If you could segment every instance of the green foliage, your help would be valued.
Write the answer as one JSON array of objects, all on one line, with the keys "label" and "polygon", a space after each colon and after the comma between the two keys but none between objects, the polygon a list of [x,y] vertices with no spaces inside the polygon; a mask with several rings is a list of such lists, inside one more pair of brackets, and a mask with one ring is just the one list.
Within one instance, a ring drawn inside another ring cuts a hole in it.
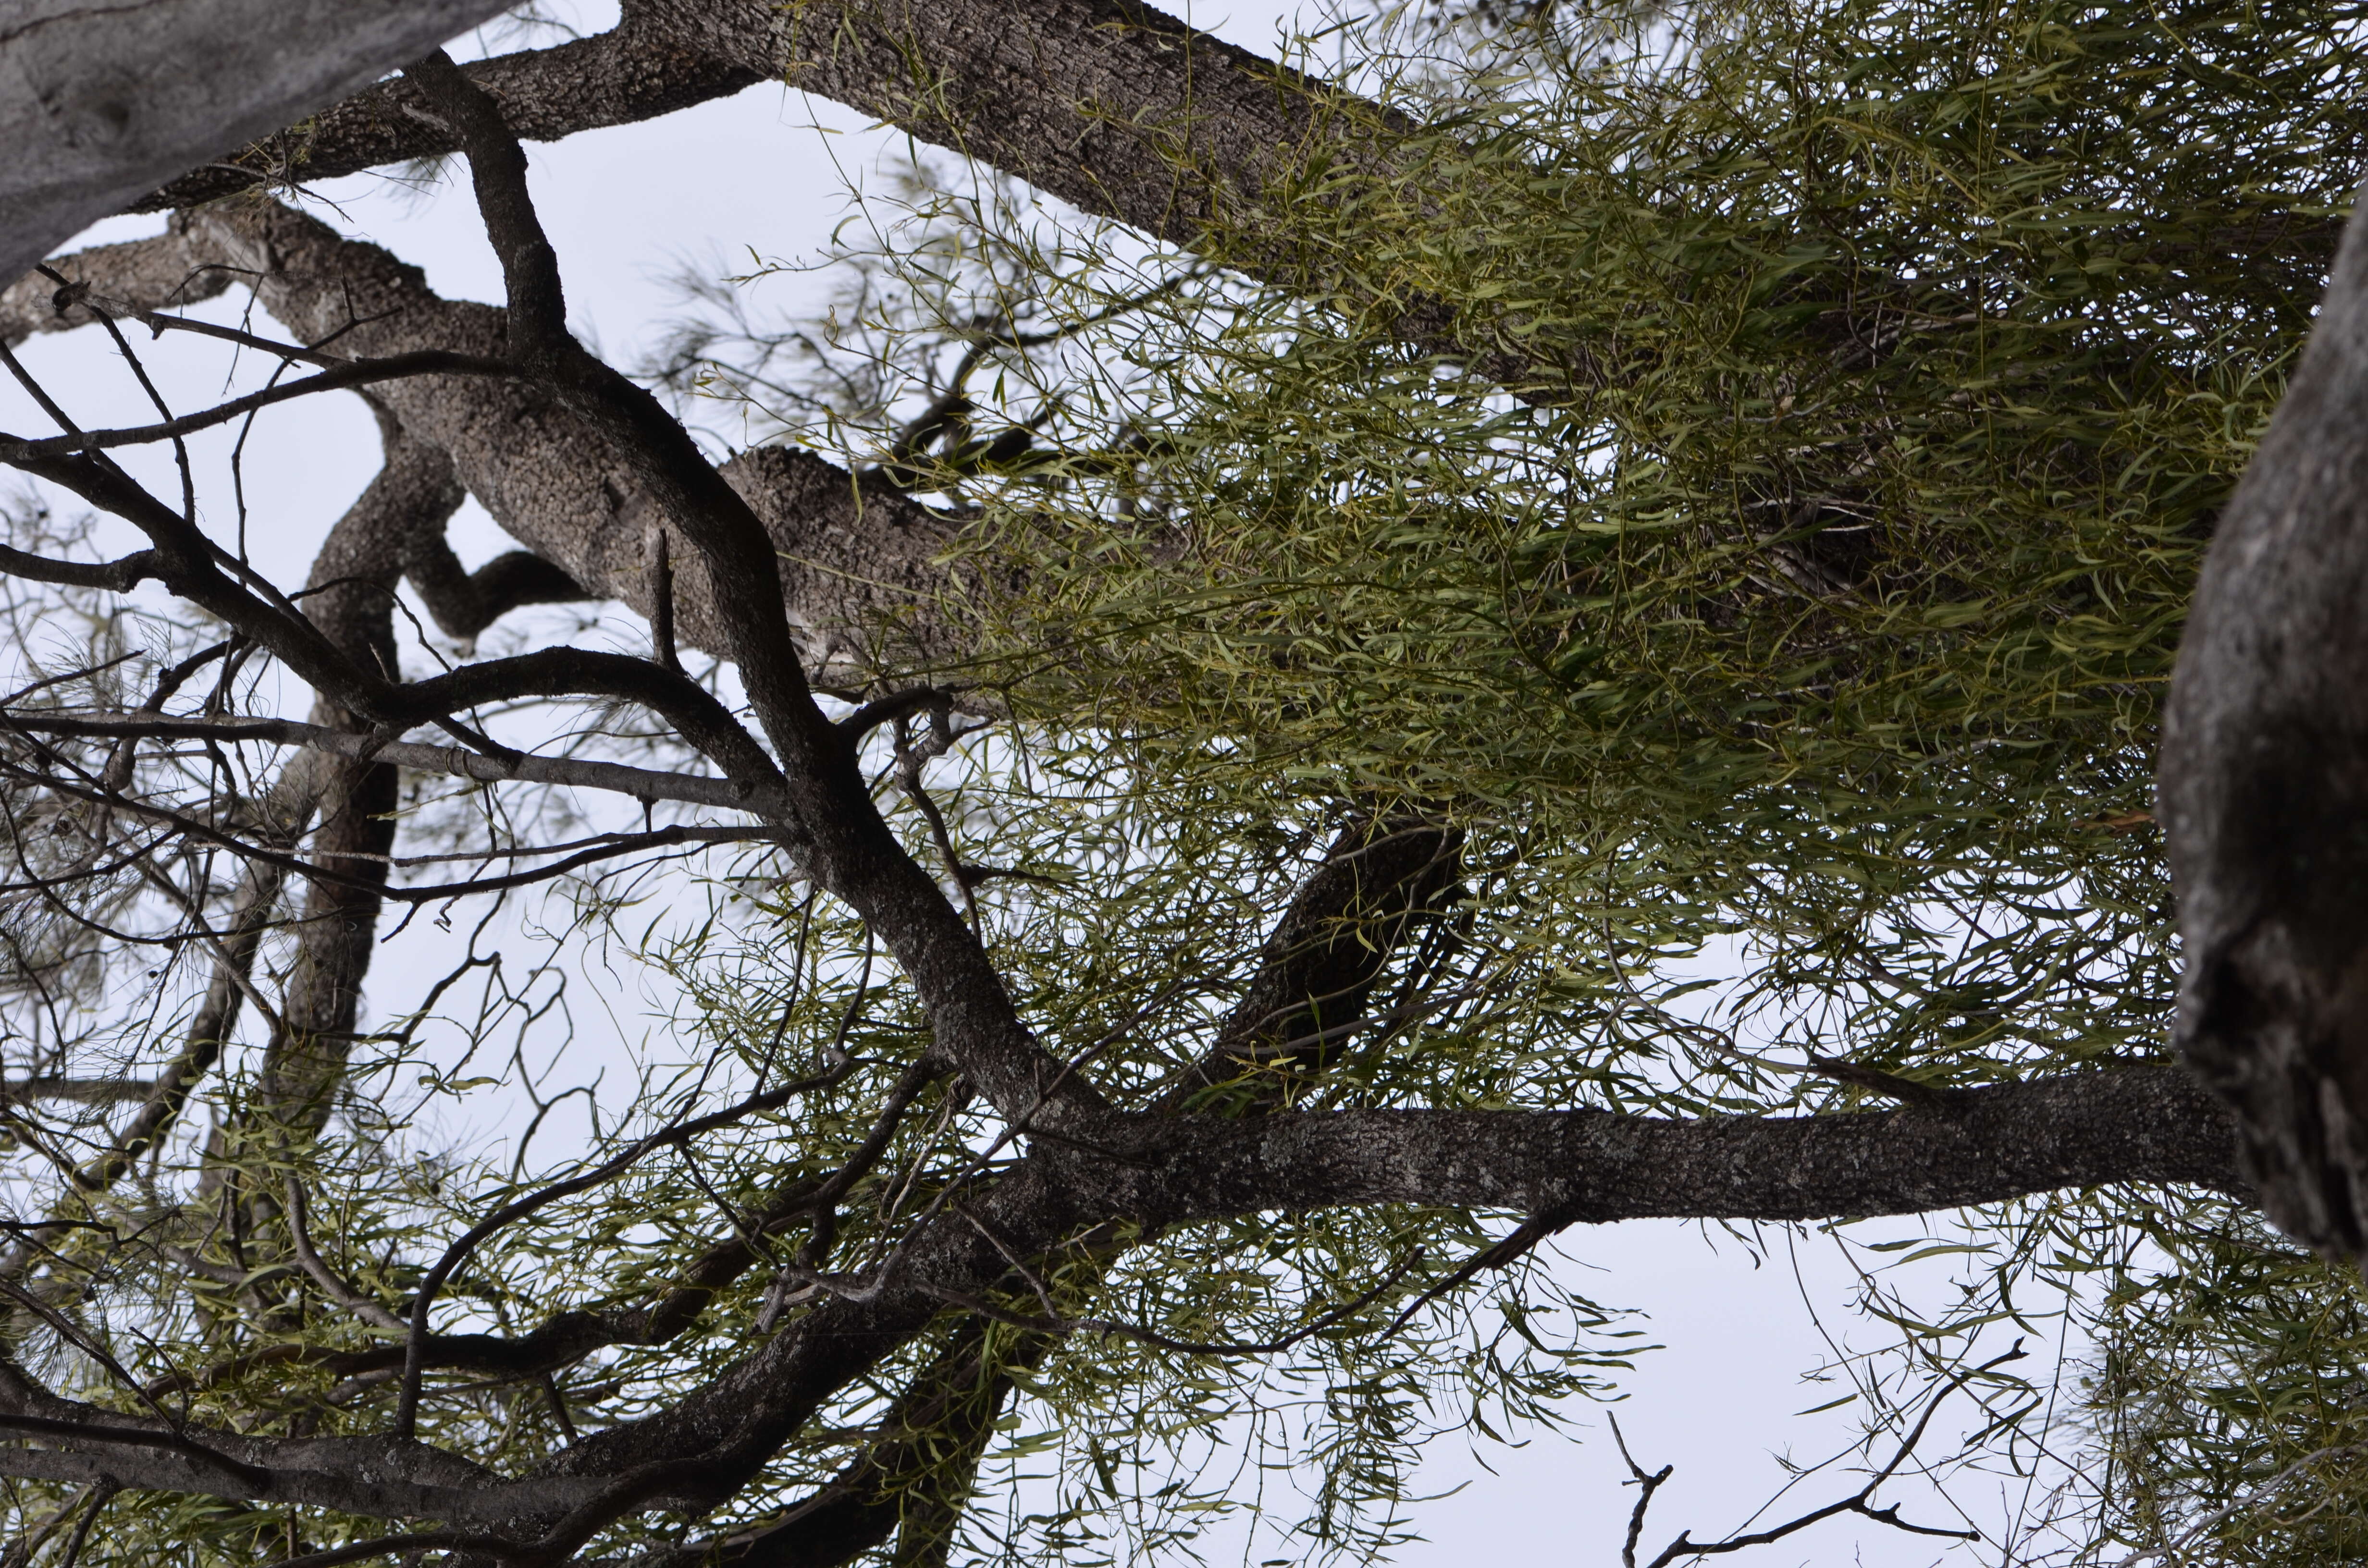
[{"label": "green foliage", "polygon": [[2148,1551],[2163,1563],[2305,1564],[2355,1562],[2368,1548],[2368,1393],[2361,1370],[2368,1324],[2359,1278],[2293,1249],[2248,1214],[2150,1232],[2152,1246],[2116,1279],[2100,1305],[2105,1335],[2090,1391],[2107,1505],[2098,1521],[2111,1542]]},{"label": "green foliage", "polygon": [[[2169,1003],[2166,884],[2147,812],[2153,719],[2210,521],[2281,388],[2359,147],[2324,84],[2351,64],[2348,15],[2262,19],[2237,7],[1855,6],[1700,12],[1634,55],[1446,115],[1384,189],[1348,168],[1312,176],[1235,241],[1247,252],[1279,228],[1312,253],[1352,258],[1329,312],[1281,293],[1237,301],[1216,334],[1204,299],[1162,302],[1167,331],[1132,328],[1105,409],[1157,437],[1123,467],[1080,456],[999,491],[980,549],[1038,566],[1005,631],[1014,705],[1053,720],[1088,699],[1133,737],[1145,780],[1195,771],[1438,801],[1517,841],[1536,899],[1588,904],[1599,919],[1539,921],[1590,964],[1735,931],[1762,953],[1770,986],[1849,1003],[1847,1037],[1952,1077],[2148,1047]],[[1473,340],[1529,359],[1531,407],[1403,353],[1383,329],[1417,300],[1452,301]],[[1603,917],[1635,923],[1625,942],[1595,935]]]},{"label": "green foliage", "polygon": [[[958,606],[983,640],[958,679],[1008,722],[928,770],[948,843],[916,812],[898,820],[916,855],[1011,873],[975,886],[977,926],[1032,1027],[1120,1098],[1148,1104],[1203,1053],[1292,888],[1349,815],[1417,807],[1469,833],[1462,895],[1388,978],[1372,1028],[1292,1091],[1309,1104],[1780,1113],[1858,1104],[1804,1052],[1953,1085],[2158,1053],[2177,962],[2149,788],[2155,720],[2201,551],[2297,348],[2363,145],[2358,6],[1850,0],[1704,6],[1459,69],[1380,26],[1357,34],[1360,68],[1433,128],[1269,192],[1208,248],[1265,267],[1271,288],[973,197],[920,196],[831,328],[772,335],[741,319],[684,339],[680,372],[963,508],[992,585]],[[1191,1553],[1214,1518],[1280,1504],[1258,1467],[1301,1466],[1294,1556],[1369,1556],[1405,1536],[1412,1455],[1441,1428],[1509,1437],[1616,1388],[1634,1331],[1528,1264],[1421,1302],[1499,1228],[1466,1214],[1385,1209],[1079,1239],[988,1319],[954,1311],[810,1422],[717,1528],[762,1520],[869,1448],[912,1374],[957,1351],[1011,1380],[981,1474],[1039,1479],[966,1541],[982,1557],[1096,1562]],[[2100,1336],[2071,1558],[2133,1545],[2266,1564],[2358,1556],[2357,1289],[2206,1205],[2105,1191],[1971,1218],[1958,1299],[1925,1309],[1870,1281],[1861,1307],[1900,1333],[1888,1371],[1852,1370],[1878,1436],[2049,1294]],[[675,987],[610,1147],[757,1083],[823,1079],[809,1094],[503,1231],[451,1277],[438,1330],[523,1333],[552,1312],[646,1305],[734,1223],[847,1162],[927,1045],[919,1015],[855,923],[753,852],[687,883],[589,886],[557,934],[605,933]],[[384,1429],[395,1387],[334,1360],[391,1341],[286,1261],[288,1182],[304,1186],[320,1256],[360,1296],[399,1305],[450,1235],[553,1174],[474,1150],[434,1159],[436,1112],[526,1068],[494,1042],[548,1008],[528,976],[489,984],[472,1028],[488,1060],[427,1074],[410,1026],[369,1040],[331,1137],[205,1154],[188,1141],[56,1244],[78,1334],[112,1322],[190,1418],[340,1435]],[[421,1433],[488,1466],[529,1469],[577,1422],[632,1420],[719,1370],[796,1305],[755,1269],[713,1294],[680,1339],[602,1352],[552,1387],[433,1377]],[[912,1216],[1008,1155],[991,1117],[933,1081],[840,1205],[831,1267],[873,1265]],[[366,1536],[372,1525],[148,1496],[114,1503],[109,1531],[225,1563]],[[2057,1433],[2041,1393],[2003,1370],[1975,1390],[1993,1417],[1975,1459],[2029,1470]],[[1266,1359],[1086,1333],[1051,1343],[1008,1322],[1052,1307],[1190,1343],[1307,1336]],[[95,1399],[142,1403],[47,1318],[28,1345]],[[510,827],[472,793],[414,827],[473,847]],[[1408,317],[1456,320],[1474,359],[1444,367],[1398,341]],[[900,449],[899,422],[957,390],[963,413],[930,452]],[[958,1443],[907,1482],[916,1511],[966,1472]],[[207,1217],[196,1238],[126,1247],[168,1211]],[[622,1552],[679,1526],[642,1519],[596,1545]],[[806,1218],[759,1238],[775,1258],[805,1238]]]},{"label": "green foliage", "polygon": [[[904,348],[964,341],[958,296],[1073,334],[1065,357],[1007,355],[976,418],[1051,432],[1034,461],[996,472],[951,450],[935,481],[980,509],[976,551],[1029,568],[1023,593],[968,608],[993,625],[990,654],[957,674],[999,691],[1038,740],[1121,776],[1130,811],[1174,822],[1238,801],[1251,820],[1347,799],[1428,801],[1474,831],[1474,875],[1442,992],[1480,999],[1404,1029],[1352,1091],[1383,1103],[1594,1104],[1662,1113],[1839,1106],[1854,1095],[1784,1063],[1804,1050],[1940,1084],[1973,1084],[2161,1051],[2176,980],[2168,878],[2149,814],[2155,721],[2201,551],[2298,347],[2362,158],[2359,9],[2200,4],[1865,4],[1699,6],[1502,75],[1428,74],[1360,34],[1361,67],[1395,84],[1433,129],[1359,164],[1310,169],[1208,247],[1285,274],[1270,290],[1173,273],[1110,235],[1031,233],[993,207],[925,207],[935,258],[863,324]],[[2190,1267],[2092,1296],[2090,1267],[2159,1218],[2127,1194],[2085,1199],[2072,1252],[2009,1246],[1980,1301],[2051,1280],[2114,1346],[2165,1297],[2206,1288]],[[2105,1484],[2087,1551],[2226,1506],[2268,1460],[2229,1450],[2169,1494]],[[1475,352],[1463,371],[1403,348],[1396,324],[1445,310]],[[2328,1519],[2285,1533],[2244,1512],[2263,1560],[2320,1551]],[[2340,1287],[2305,1267],[2290,1288],[2311,1301]],[[822,437],[868,456],[860,418]],[[2190,1353],[2221,1366],[2239,1349],[2204,1339]]]}]

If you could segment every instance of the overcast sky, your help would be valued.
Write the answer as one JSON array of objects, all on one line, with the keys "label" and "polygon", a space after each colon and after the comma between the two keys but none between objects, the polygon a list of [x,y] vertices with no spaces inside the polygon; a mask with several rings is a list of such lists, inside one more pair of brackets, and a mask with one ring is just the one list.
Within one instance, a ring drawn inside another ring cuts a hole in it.
[{"label": "overcast sky", "polygon": [[[1621,1381],[1632,1397],[1618,1408],[1633,1449],[1647,1468],[1675,1464],[1643,1543],[1648,1555],[1682,1528],[1709,1540],[1741,1524],[1786,1478],[1775,1454],[1811,1460],[1845,1448],[1857,1429],[1851,1407],[1796,1417],[1839,1396],[1848,1385],[1803,1381],[1839,1348],[1818,1330],[1809,1302],[1849,1349],[1873,1348],[1889,1332],[1853,1319],[1833,1243],[1772,1230],[1755,1247],[1672,1224],[1633,1223],[1561,1237],[1568,1280],[1603,1305],[1642,1308],[1645,1342],[1663,1345]],[[742,272],[752,255],[789,262],[817,254],[859,187],[904,142],[832,105],[763,85],[651,124],[591,132],[531,153],[535,193],[562,262],[574,325],[614,362],[631,364],[679,306],[666,280],[685,266]],[[1439,1568],[1486,1554],[1509,1562],[1616,1563],[1633,1490],[1598,1409],[1573,1410],[1574,1442],[1547,1433],[1520,1449],[1450,1441],[1433,1445],[1421,1480],[1429,1490],[1463,1489],[1415,1513],[1430,1542],[1406,1549],[1399,1562]],[[320,537],[374,471],[376,433],[358,400],[329,397],[276,410],[258,425],[245,464],[255,557],[289,585],[301,578]],[[420,194],[369,175],[322,187],[315,213],[419,265],[446,296],[499,301],[499,271],[461,187]],[[1995,1547],[1958,1552],[1846,1517],[1733,1561],[1755,1564],[1861,1562],[1888,1568],[1999,1560]],[[25,357],[93,423],[138,419],[131,386],[97,340],[79,334],[30,344]],[[424,931],[386,951],[371,985],[402,1000],[449,960],[453,940]],[[630,975],[578,998],[588,1034],[632,1038],[648,1025]],[[1268,2],[1192,12],[1190,19],[1252,49],[1272,51],[1281,8]],[[192,407],[220,390],[221,364],[185,356],[165,370],[167,397]],[[226,437],[199,444],[210,526],[227,538]],[[1984,1526],[2012,1514],[2023,1501],[2011,1485],[1957,1492]],[[1959,1521],[1912,1478],[1881,1494],[1929,1524]],[[471,564],[506,546],[473,504],[454,538]],[[1808,1480],[1771,1519],[1845,1495],[1855,1484],[1839,1476]],[[809,276],[768,283],[766,303],[780,309],[816,296],[828,279]],[[12,387],[0,393],[0,426],[18,432],[43,424]],[[85,240],[154,232],[157,220],[119,219]],[[1904,1275],[1921,1292],[1943,1289],[1946,1267],[1936,1262]],[[1938,1459],[1961,1424],[1943,1420],[1930,1450]],[[1921,1235],[1916,1222],[1883,1226],[1879,1236]],[[228,320],[242,302],[223,301],[209,312]]]}]

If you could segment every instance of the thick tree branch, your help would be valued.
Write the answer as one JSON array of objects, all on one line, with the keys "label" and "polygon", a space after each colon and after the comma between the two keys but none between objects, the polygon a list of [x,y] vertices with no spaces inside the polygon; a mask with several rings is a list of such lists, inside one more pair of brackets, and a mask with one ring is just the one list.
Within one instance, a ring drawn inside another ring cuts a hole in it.
[{"label": "thick tree branch", "polygon": [[[768,74],[714,57],[663,28],[651,26],[643,6],[628,0],[621,23],[609,32],[542,50],[522,51],[467,64],[467,74],[503,105],[505,118],[523,141],[553,142],[589,130],[637,122],[742,91]],[[449,130],[416,112],[423,105],[416,86],[398,77],[359,92],[295,128],[266,137],[223,160],[199,168],[130,203],[139,212],[189,207],[264,187],[328,179],[374,167],[450,153],[458,148]]]},{"label": "thick tree branch", "polygon": [[527,551],[506,551],[472,573],[464,571],[440,531],[412,540],[405,556],[404,574],[440,630],[452,639],[471,640],[511,610],[527,605],[584,601],[594,597],[558,566]]},{"label": "thick tree branch", "polygon": [[[1354,260],[1278,244],[1270,207],[1279,192],[1320,167],[1341,200],[1370,194],[1392,200],[1409,123],[1374,105],[1231,45],[1135,0],[1051,0],[1016,11],[993,0],[826,0],[787,8],[757,0],[642,0],[609,35],[469,66],[520,137],[542,141],[669,112],[770,77],[846,104],[928,142],[976,156],[1077,206],[1292,289],[1383,297],[1354,275]],[[454,137],[415,113],[416,89],[398,82],[371,88],[292,134],[248,148],[235,168],[211,166],[141,202],[143,210],[198,202],[272,179],[324,177],[455,150]],[[1582,345],[1536,343],[1483,310],[1460,324],[1438,302],[1400,301],[1391,307],[1400,336],[1429,351],[1469,359],[1508,384],[1546,392],[1592,374]],[[2327,220],[2282,214],[2248,220],[2186,253],[2153,257],[2169,267],[2220,267],[2227,255],[2316,278],[2333,247]]]},{"label": "thick tree branch", "polygon": [[1592,1112],[1349,1112],[1266,1118],[1161,1134],[1193,1147],[1189,1168],[1162,1165],[1139,1178],[1112,1172],[1113,1187],[1144,1184],[1130,1211],[1179,1220],[1351,1202],[1402,1202],[1521,1210],[1571,1223],[1710,1215],[1775,1221],[1915,1212],[2009,1200],[2038,1192],[2124,1181],[2189,1183],[2250,1199],[2225,1112],[2180,1067],[2164,1063],[1952,1092],[1944,1108],[1858,1114],[1674,1120]]},{"label": "thick tree branch", "polygon": [[[959,665],[972,650],[972,634],[959,609],[967,572],[939,562],[955,538],[952,522],[895,494],[867,489],[850,474],[797,449],[770,447],[740,456],[719,472],[757,514],[803,659],[816,678],[834,688],[862,687],[914,671]],[[373,391],[410,433],[446,450],[461,481],[511,536],[587,593],[651,614],[651,549],[666,507],[632,453],[602,427],[563,406],[549,390],[511,380],[428,378],[381,383]],[[265,206],[194,213],[187,233],[153,242],[186,266],[216,262],[254,285],[259,303],[308,342],[339,332],[339,347],[358,355],[384,356],[437,347],[486,358],[503,354],[508,335],[501,309],[443,301],[426,288],[418,270],[284,208]],[[685,551],[672,571],[677,635],[681,642],[721,654],[726,644],[715,585],[704,557]],[[96,252],[58,265],[107,292],[101,263],[146,273],[165,268],[147,258]]]},{"label": "thick tree branch", "polygon": [[[436,1518],[515,1528],[579,1505],[601,1482],[643,1465],[701,1455],[696,1481],[677,1476],[647,1502],[727,1496],[807,1412],[935,1316],[945,1295],[986,1290],[1010,1269],[1003,1244],[1046,1251],[1081,1225],[1120,1214],[1164,1223],[1342,1204],[1411,1202],[1552,1213],[1561,1224],[1649,1216],[1789,1220],[1917,1211],[2116,1181],[2187,1182],[2241,1193],[2226,1119],[2178,1067],[2148,1066],[1955,1093],[1948,1109],[1826,1117],[1663,1121],[1594,1112],[1362,1112],[1247,1118],[1135,1118],[1125,1163],[1084,1168],[1035,1156],[970,1206],[979,1223],[943,1219],[905,1250],[891,1278],[867,1296],[826,1301],[665,1415],[604,1431],[566,1450],[549,1472],[516,1482],[433,1482],[421,1467],[461,1463],[430,1449],[198,1434],[233,1460],[270,1471],[264,1481],[208,1470],[204,1461],[132,1443],[139,1465],[119,1478],[184,1492],[315,1503],[376,1517]],[[93,1481],[130,1450],[102,1434],[57,1431],[51,1449],[0,1448],[0,1474]],[[10,1412],[47,1421],[120,1424],[130,1419],[21,1392]],[[313,1468],[331,1450],[378,1456],[332,1479]]]},{"label": "thick tree branch", "polygon": [[[98,292],[135,309],[157,311],[199,302],[222,294],[236,280],[231,268],[195,265],[188,244],[186,218],[175,213],[165,235],[96,247],[59,258],[54,265],[76,281],[98,280]],[[61,300],[60,287],[39,272],[28,272],[0,292],[0,340],[14,346],[35,333],[67,330],[89,324],[97,318],[86,305]]]},{"label": "thick tree branch", "polygon": [[1404,812],[1377,823],[1361,812],[1341,829],[1323,861],[1298,890],[1286,914],[1270,933],[1251,983],[1218,1033],[1214,1047],[1162,1098],[1163,1108],[1183,1109],[1212,1087],[1252,1069],[1283,1066],[1239,1109],[1273,1108],[1290,1082],[1312,1081],[1341,1043],[1365,1025],[1371,994],[1402,948],[1452,891],[1461,869],[1462,832],[1417,813]]},{"label": "thick tree branch", "polygon": [[[270,1135],[316,1133],[335,1102],[356,1035],[362,983],[371,961],[395,835],[399,770],[383,760],[322,756],[315,766],[318,823],[307,850],[313,863],[336,874],[311,876],[295,949],[245,1127],[224,1130],[233,1144],[258,1120],[274,1123]],[[393,602],[405,541],[423,533],[440,533],[462,498],[441,451],[409,437],[381,410],[381,471],[332,528],[313,565],[303,603],[305,615],[347,659],[389,679],[399,676]],[[316,700],[313,721],[337,730],[362,730],[366,724],[324,690]]]},{"label": "thick tree branch", "polygon": [[87,0],[44,0],[12,7],[0,36],[0,143],[11,151],[0,176],[0,278],[14,278],[58,243],[165,180],[348,96],[376,76],[504,9],[505,0],[216,0],[205,6],[101,4]]},{"label": "thick tree branch", "polygon": [[[792,13],[757,0],[642,0],[612,34],[556,49],[514,55],[470,68],[518,136],[541,141],[665,112],[771,77],[848,105],[929,142],[976,156],[1076,205],[1286,286],[1323,291],[1359,284],[1299,248],[1273,242],[1274,195],[1320,165],[1355,173],[1377,191],[1400,176],[1392,147],[1416,128],[1398,115],[1225,42],[1134,0],[1054,0],[1017,12],[988,0],[803,5]],[[239,158],[251,175],[210,168],[143,200],[142,208],[187,204],[273,178],[330,176],[392,161],[458,151],[461,138],[418,123],[419,89],[408,83],[378,86],[320,119],[304,137],[258,144]],[[1565,367],[1533,367],[1486,341],[1466,341],[1436,302],[1395,309],[1399,335],[1430,351],[1484,360],[1500,379],[1566,381]]]},{"label": "thick tree branch", "polygon": [[822,1402],[928,1323],[947,1301],[976,1300],[1009,1273],[1011,1255],[1041,1255],[1114,1216],[1163,1224],[1340,1205],[1397,1202],[1518,1210],[1547,1217],[1546,1228],[1647,1217],[1722,1217],[1779,1221],[1923,1211],[2120,1181],[2190,1183],[2244,1196],[2226,1116],[2180,1067],[2153,1065],[1953,1093],[1945,1113],[1920,1109],[1859,1115],[1668,1121],[1598,1112],[1356,1112],[1226,1118],[1131,1117],[1120,1161],[1088,1162],[1039,1152],[965,1206],[909,1240],[873,1279],[822,1302],[717,1380],[662,1414],[590,1437],[555,1460],[552,1473],[601,1473],[663,1453],[706,1452],[713,1466],[678,1506],[727,1496]]}]

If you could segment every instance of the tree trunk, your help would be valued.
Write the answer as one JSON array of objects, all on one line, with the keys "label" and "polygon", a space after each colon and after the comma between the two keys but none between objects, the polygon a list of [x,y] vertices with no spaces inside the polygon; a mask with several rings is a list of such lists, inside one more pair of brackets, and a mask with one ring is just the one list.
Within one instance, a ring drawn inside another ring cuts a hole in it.
[{"label": "tree trunk", "polygon": [[2298,1239],[2332,1256],[2368,1254],[2368,233],[2356,214],[2349,224],[2318,317],[2291,385],[2220,521],[2187,621],[2166,720],[2159,773],[2160,807],[2177,886],[2185,961],[2177,1035],[2189,1058],[2235,1109],[2244,1153],[2271,1219]]},{"label": "tree trunk", "polygon": [[62,241],[172,177],[340,100],[452,36],[503,11],[510,0],[193,0],[131,6],[87,0],[0,0],[0,278],[14,279]]}]

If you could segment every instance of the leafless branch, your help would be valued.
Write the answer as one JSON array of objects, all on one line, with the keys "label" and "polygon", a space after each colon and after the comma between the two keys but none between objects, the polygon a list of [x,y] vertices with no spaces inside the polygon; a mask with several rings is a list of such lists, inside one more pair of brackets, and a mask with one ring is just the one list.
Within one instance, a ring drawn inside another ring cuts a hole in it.
[{"label": "leafless branch", "polygon": [[305,748],[358,761],[375,761],[489,784],[515,780],[574,787],[620,794],[643,801],[670,801],[757,812],[775,804],[766,792],[733,779],[671,773],[593,760],[518,754],[511,759],[497,759],[461,748],[379,738],[286,719],[178,716],[92,710],[6,710],[6,722],[28,733],[51,735],[204,741],[230,744],[256,743]]},{"label": "leafless branch", "polygon": [[317,392],[360,387],[396,379],[426,375],[510,375],[516,372],[507,362],[441,350],[424,350],[412,354],[349,362],[299,381],[275,385],[223,403],[205,411],[146,426],[78,432],[34,440],[0,437],[0,460],[21,464],[39,458],[84,454],[173,439],[225,424],[256,410]]},{"label": "leafless branch", "polygon": [[[1965,1540],[1981,1540],[1980,1531],[1918,1525],[1899,1517],[1899,1504],[1878,1509],[1871,1503],[1873,1493],[1895,1473],[1919,1443],[1943,1402],[1970,1380],[2026,1356],[2020,1340],[2009,1350],[1975,1367],[1961,1369],[1927,1402],[1924,1411],[1888,1460],[1857,1493],[1766,1529],[1740,1534],[1712,1542],[1693,1542],[1689,1532],[1681,1532],[1646,1568],[1666,1568],[1681,1561],[1730,1552],[1774,1542],[1839,1514],[1852,1513],[1910,1534]],[[1670,1465],[1648,1476],[1630,1455],[1623,1437],[1619,1439],[1621,1451],[1642,1492],[1630,1521],[1622,1559],[1628,1568],[1634,1568],[1634,1549],[1652,1494],[1674,1471]]]}]

